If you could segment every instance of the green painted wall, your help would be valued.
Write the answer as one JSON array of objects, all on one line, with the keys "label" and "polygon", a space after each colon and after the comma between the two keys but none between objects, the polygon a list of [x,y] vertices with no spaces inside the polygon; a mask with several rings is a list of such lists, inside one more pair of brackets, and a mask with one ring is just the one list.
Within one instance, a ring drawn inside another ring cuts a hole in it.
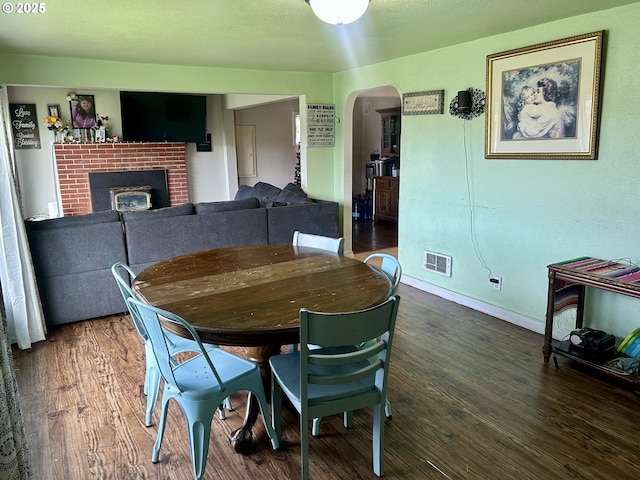
[{"label": "green painted wall", "polygon": [[[404,116],[402,123],[399,234],[399,256],[405,275],[538,322],[543,322],[546,306],[547,264],[583,255],[591,255],[606,259],[629,257],[635,263],[640,262],[640,209],[636,194],[640,181],[638,162],[638,112],[640,108],[637,67],[640,62],[640,40],[636,21],[640,16],[640,3],[629,6],[574,18],[337,74],[335,80],[337,115],[350,117],[344,113],[355,92],[378,85],[393,85],[401,93],[445,89],[445,115]],[[599,157],[596,161],[538,160],[484,160],[484,116],[465,122],[448,114],[448,104],[458,91],[470,87],[486,90],[486,55],[599,30],[606,30],[604,75]],[[587,301],[594,306],[591,316],[612,332],[622,336],[640,325],[637,300],[622,299],[618,296],[592,294]],[[450,279],[422,269],[422,256],[425,249],[453,256],[453,273]],[[339,136],[335,159],[336,171],[345,170],[344,136]],[[493,290],[488,280],[489,272],[482,263],[495,275],[503,277],[503,291]],[[475,219],[475,235],[471,225],[472,212]],[[481,258],[475,252],[474,239]],[[336,188],[343,187],[338,178]]]}]

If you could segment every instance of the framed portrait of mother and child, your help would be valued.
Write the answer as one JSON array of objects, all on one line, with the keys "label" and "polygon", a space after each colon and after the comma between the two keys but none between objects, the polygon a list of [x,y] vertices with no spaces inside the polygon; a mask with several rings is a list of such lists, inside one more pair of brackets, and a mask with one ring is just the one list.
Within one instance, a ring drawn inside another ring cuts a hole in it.
[{"label": "framed portrait of mother and child", "polygon": [[598,131],[603,31],[590,33],[508,51],[487,56],[487,107],[485,141],[485,159],[597,159]]}]

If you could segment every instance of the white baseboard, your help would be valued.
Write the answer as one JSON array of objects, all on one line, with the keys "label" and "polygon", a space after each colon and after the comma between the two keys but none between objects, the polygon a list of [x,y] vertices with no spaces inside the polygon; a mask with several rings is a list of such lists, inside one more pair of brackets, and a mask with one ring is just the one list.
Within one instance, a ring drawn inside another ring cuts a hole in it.
[{"label": "white baseboard", "polygon": [[[497,306],[493,305],[456,293],[435,285],[404,275],[400,282],[453,302],[473,309],[537,333],[544,335],[545,323],[505,309]],[[554,327],[553,335],[556,340],[560,340],[568,335],[568,331]]]}]

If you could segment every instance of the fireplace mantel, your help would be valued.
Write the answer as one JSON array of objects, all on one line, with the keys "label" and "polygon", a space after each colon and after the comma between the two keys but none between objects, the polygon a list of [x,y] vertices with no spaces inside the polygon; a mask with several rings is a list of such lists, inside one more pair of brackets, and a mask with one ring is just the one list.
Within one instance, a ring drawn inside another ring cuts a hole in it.
[{"label": "fireplace mantel", "polygon": [[164,143],[121,142],[117,143],[54,143],[54,149],[62,211],[65,216],[86,214],[92,212],[92,208],[88,174],[94,172],[129,171],[160,169],[166,169],[170,205],[177,205],[189,202],[186,165],[186,147],[184,143]]}]

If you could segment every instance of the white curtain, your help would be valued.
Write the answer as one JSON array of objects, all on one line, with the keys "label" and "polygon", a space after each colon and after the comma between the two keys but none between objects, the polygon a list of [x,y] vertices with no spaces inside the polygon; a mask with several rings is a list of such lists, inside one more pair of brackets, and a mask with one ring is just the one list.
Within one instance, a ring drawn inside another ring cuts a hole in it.
[{"label": "white curtain", "polygon": [[17,188],[13,151],[9,129],[10,123],[8,98],[6,88],[0,85],[0,279],[7,322],[7,335],[9,344],[17,343],[20,349],[29,349],[32,343],[45,339],[45,322],[40,302],[29,248],[22,216]]},{"label": "white curtain", "polygon": [[0,437],[2,445],[0,449],[0,479],[21,480],[33,479],[33,473],[29,449],[26,439],[24,421],[21,412],[17,384],[13,366],[12,349],[6,334],[6,320],[0,291]]}]

